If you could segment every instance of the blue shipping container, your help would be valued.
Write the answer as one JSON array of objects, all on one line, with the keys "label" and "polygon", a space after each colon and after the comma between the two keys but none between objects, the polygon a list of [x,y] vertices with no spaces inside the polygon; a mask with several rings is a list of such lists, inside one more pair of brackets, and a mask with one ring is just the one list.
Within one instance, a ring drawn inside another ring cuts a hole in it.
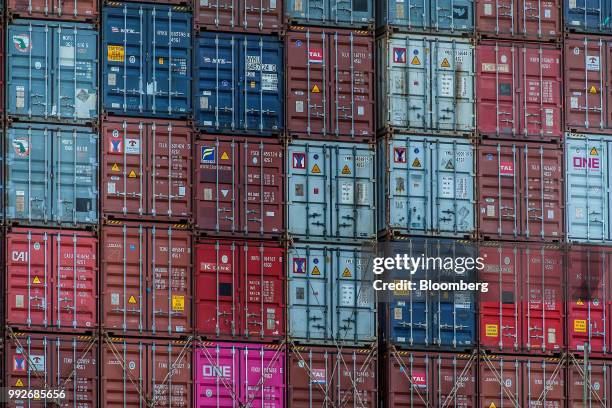
[{"label": "blue shipping container", "polygon": [[89,128],[62,125],[26,124],[19,123],[7,129],[7,185],[6,190],[7,218],[25,225],[60,225],[70,227],[95,224],[98,222],[98,135]]},{"label": "blue shipping container", "polygon": [[609,1],[593,0],[564,0],[564,19],[566,28],[570,31],[598,34],[610,34],[612,31],[612,5]]},{"label": "blue shipping container", "polygon": [[209,32],[203,32],[197,40],[196,62],[197,61],[195,109],[195,118],[199,128],[210,132],[266,135],[282,133],[284,120],[284,108],[283,44],[277,37],[269,36],[228,34]]},{"label": "blue shipping container", "polygon": [[[434,282],[458,283],[462,281],[466,283],[475,282],[477,270],[466,271],[462,274],[458,274],[456,269],[427,269],[421,268],[411,275],[405,270],[387,270],[376,278],[388,282],[392,282],[404,279],[417,283],[416,290],[406,290],[384,291],[379,294],[379,309],[381,338],[401,348],[435,348],[439,350],[463,350],[472,348],[476,343],[477,328],[476,321],[476,292],[469,290],[420,290],[419,285],[421,280],[428,280]],[[411,257],[430,257],[456,260],[467,257],[476,258],[477,251],[474,244],[453,240],[417,239],[379,243],[379,256],[392,257],[405,254]]]},{"label": "blue shipping container", "polygon": [[136,3],[113,3],[103,8],[103,105],[106,112],[126,116],[143,116],[181,118],[191,114],[191,48],[192,16],[182,7]]},{"label": "blue shipping container", "polygon": [[471,35],[474,29],[474,0],[381,0],[376,2],[377,12],[377,27],[388,25],[410,32],[428,32],[434,34]]},{"label": "blue shipping container", "polygon": [[7,73],[8,99],[7,115],[30,120],[57,120],[62,122],[83,123],[95,121],[98,115],[98,35],[92,25],[61,22],[26,20],[16,20],[8,28]]},{"label": "blue shipping container", "polygon": [[354,0],[350,1],[342,0],[287,0],[285,13],[292,24],[301,24],[328,25],[336,27],[361,28],[366,28],[374,22],[374,0]]}]

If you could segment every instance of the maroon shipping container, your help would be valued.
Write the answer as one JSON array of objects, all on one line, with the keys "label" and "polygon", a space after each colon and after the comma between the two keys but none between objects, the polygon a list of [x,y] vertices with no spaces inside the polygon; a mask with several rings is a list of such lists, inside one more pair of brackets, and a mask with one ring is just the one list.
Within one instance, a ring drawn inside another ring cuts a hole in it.
[{"label": "maroon shipping container", "polygon": [[155,339],[133,339],[105,338],[104,342],[101,347],[101,406],[107,408],[144,407],[149,406],[183,408],[192,408],[192,377],[191,372],[192,350],[190,342],[184,341],[171,341]]},{"label": "maroon shipping container", "polygon": [[559,45],[510,42],[482,41],[476,48],[477,73],[477,129],[481,135],[489,137],[527,140],[560,140],[563,135],[562,110],[563,104],[562,50]]},{"label": "maroon shipping container", "polygon": [[561,352],[565,346],[565,323],[564,300],[565,286],[564,253],[559,247],[552,245],[517,243],[491,243],[482,244],[478,255],[483,258],[485,267],[480,273],[479,281],[488,283],[488,292],[480,294],[479,304],[480,318],[480,346],[485,349],[502,352],[536,352],[544,354]]},{"label": "maroon shipping container", "polygon": [[565,397],[565,389],[566,367],[563,359],[543,357],[520,357],[489,355],[483,355],[479,363],[479,407],[534,407],[538,406],[545,407],[566,407]]},{"label": "maroon shipping container", "polygon": [[293,408],[330,407],[352,407],[373,408],[377,407],[377,349],[361,349],[313,347],[290,347],[288,353],[288,406]]},{"label": "maroon shipping container", "polygon": [[316,28],[294,28],[286,36],[287,116],[287,129],[290,136],[330,141],[372,141],[375,135],[375,101],[374,40],[371,33],[360,31]]},{"label": "maroon shipping container", "polygon": [[[587,364],[586,371],[582,360],[571,360],[568,365],[567,406],[571,408],[588,407],[609,407],[611,403],[611,391],[610,376],[612,368],[611,361],[589,360]],[[585,381],[586,383],[586,395],[585,392]]]},{"label": "maroon shipping container", "polygon": [[97,249],[98,241],[94,233],[80,231],[13,228],[6,235],[6,325],[30,330],[63,331],[95,331],[98,325],[97,305],[98,301],[98,284]]},{"label": "maroon shipping container", "polygon": [[476,0],[475,4],[476,10],[476,31],[482,37],[514,39],[524,41],[551,41],[558,40],[562,34],[562,0],[511,0],[502,4],[499,0]]},{"label": "maroon shipping container", "polygon": [[477,408],[476,377],[478,366],[478,359],[476,354],[471,355],[400,351],[390,350],[383,357],[383,370],[385,378],[383,395],[384,407],[389,408],[404,407],[409,408],[452,407]]},{"label": "maroon shipping container", "polygon": [[278,33],[282,27],[283,2],[274,0],[194,0],[194,11],[197,29],[216,31],[244,32],[248,34],[265,34]]},{"label": "maroon shipping container", "polygon": [[563,175],[563,150],[559,145],[521,142],[483,140],[478,148],[478,207],[479,233],[481,237],[494,240],[561,241],[563,236],[564,202]]},{"label": "maroon shipping container", "polygon": [[565,76],[564,80],[565,86],[565,123],[568,131],[574,131],[592,133],[599,133],[609,131],[612,127],[612,115],[610,101],[610,94],[612,90],[612,42],[605,37],[578,35],[570,35],[564,40],[565,48]]},{"label": "maroon shipping container", "polygon": [[20,17],[30,19],[57,19],[75,21],[97,21],[99,12],[98,7],[98,0],[7,0],[6,5],[8,12],[10,18]]},{"label": "maroon shipping container", "polygon": [[[65,390],[65,398],[58,399],[53,401],[47,400],[45,406],[92,408],[97,407],[98,363],[98,344],[95,337],[53,334],[14,333],[7,337],[5,361],[6,369],[6,386],[16,390]],[[21,407],[25,406],[40,407],[44,405],[39,401],[25,400],[18,402],[14,400],[3,405],[7,407]]]},{"label": "maroon shipping container", "polygon": [[166,221],[187,222],[191,221],[191,169],[192,161],[191,138],[191,129],[186,122],[112,117],[103,121],[102,128],[102,181],[101,208],[103,217],[137,220],[151,219]]},{"label": "maroon shipping container", "polygon": [[268,243],[261,241],[247,241],[211,240],[198,243],[195,248],[195,324],[197,334],[210,339],[236,340],[240,341],[249,340],[270,342],[283,340],[285,335],[284,258],[284,251],[280,244]]},{"label": "maroon shipping container", "polygon": [[216,136],[202,135],[203,140],[196,142],[196,158],[200,165],[194,165],[196,225],[199,232],[216,236],[232,236],[254,238],[279,238],[284,231],[284,163],[283,146],[277,141],[248,137]]},{"label": "maroon shipping container", "polygon": [[105,225],[100,229],[102,290],[101,325],[106,332],[128,334],[170,336],[185,336],[190,334],[192,329],[191,314],[191,233],[182,226],[176,226],[165,224],[155,224],[141,225],[132,222],[114,226]]}]

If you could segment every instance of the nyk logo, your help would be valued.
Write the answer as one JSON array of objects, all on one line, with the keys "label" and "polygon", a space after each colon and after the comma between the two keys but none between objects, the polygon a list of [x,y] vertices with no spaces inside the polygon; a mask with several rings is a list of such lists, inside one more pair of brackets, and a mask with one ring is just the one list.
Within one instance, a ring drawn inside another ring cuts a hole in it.
[{"label": "nyk logo", "polygon": [[573,164],[574,168],[600,169],[600,161],[599,157],[573,157]]},{"label": "nyk logo", "polygon": [[231,378],[231,367],[227,365],[222,366],[204,365],[202,368],[204,377],[214,377]]}]

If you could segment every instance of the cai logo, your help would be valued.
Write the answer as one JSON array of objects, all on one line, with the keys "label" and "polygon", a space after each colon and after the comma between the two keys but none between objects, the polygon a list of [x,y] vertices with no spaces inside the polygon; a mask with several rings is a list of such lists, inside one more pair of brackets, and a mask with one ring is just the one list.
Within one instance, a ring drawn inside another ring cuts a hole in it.
[{"label": "cai logo", "polygon": [[210,163],[214,164],[216,162],[215,157],[215,148],[213,147],[202,146],[201,151],[201,163]]},{"label": "cai logo", "polygon": [[25,53],[30,51],[31,49],[31,43],[30,36],[26,34],[17,34],[12,37],[15,48],[20,52],[21,52]]}]

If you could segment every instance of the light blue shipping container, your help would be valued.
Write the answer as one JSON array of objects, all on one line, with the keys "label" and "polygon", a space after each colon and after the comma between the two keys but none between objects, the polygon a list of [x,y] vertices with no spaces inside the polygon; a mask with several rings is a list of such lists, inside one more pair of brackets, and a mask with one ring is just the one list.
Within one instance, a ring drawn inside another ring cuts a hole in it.
[{"label": "light blue shipping container", "polygon": [[470,139],[395,134],[394,136],[379,139],[378,169],[379,183],[377,187],[379,210],[377,214],[379,230],[401,235],[411,235],[453,237],[468,237],[475,233],[475,170],[474,147]]},{"label": "light blue shipping container", "polygon": [[93,25],[54,21],[16,20],[8,26],[7,43],[7,95],[8,99],[7,114],[11,117],[16,117],[28,120],[50,121],[55,120],[64,123],[85,123],[97,120],[98,112],[98,34]]},{"label": "light blue shipping container", "polygon": [[6,215],[8,220],[24,225],[64,226],[69,227],[89,226],[98,222],[98,135],[89,128],[61,125],[29,124],[16,124],[7,130],[7,162]]},{"label": "light blue shipping container", "polygon": [[375,146],[366,144],[332,142],[294,141],[288,146],[287,161],[287,169],[288,196],[287,200],[288,232],[293,239],[307,241],[349,243],[376,239],[375,212]]},{"label": "light blue shipping container", "polygon": [[569,242],[605,243],[612,241],[612,232],[610,226],[611,213],[610,208],[612,189],[612,182],[610,178],[612,171],[610,158],[612,157],[612,141],[609,136],[585,134],[567,133],[565,141],[566,179],[566,191],[565,195],[567,212],[567,229],[566,234]]},{"label": "light blue shipping container", "polygon": [[336,27],[361,28],[372,28],[374,21],[374,0],[287,0],[285,3],[285,13],[290,24],[321,25],[327,25]]},{"label": "light blue shipping container", "polygon": [[373,253],[373,246],[329,246],[321,244],[301,244],[288,248],[288,324],[287,333],[292,340],[309,344],[339,344],[351,346],[362,345],[376,341],[376,301],[371,280],[371,257]]},{"label": "light blue shipping container", "polygon": [[427,32],[445,35],[471,35],[474,30],[474,0],[381,0],[376,2],[376,10],[377,26],[382,27],[388,25],[409,32]]}]

